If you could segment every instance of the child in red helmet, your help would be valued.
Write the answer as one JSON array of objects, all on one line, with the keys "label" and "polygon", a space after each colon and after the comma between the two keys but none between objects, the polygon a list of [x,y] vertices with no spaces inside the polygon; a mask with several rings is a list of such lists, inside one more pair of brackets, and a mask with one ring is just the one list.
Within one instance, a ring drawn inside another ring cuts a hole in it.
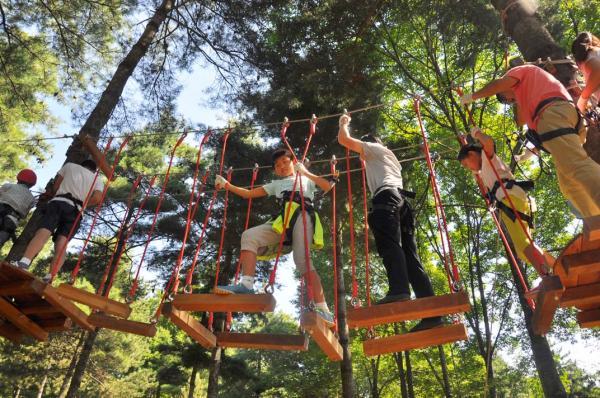
[{"label": "child in red helmet", "polygon": [[17,175],[17,184],[7,183],[0,187],[0,249],[14,234],[20,219],[24,218],[29,212],[34,204],[35,200],[29,189],[37,183],[37,176],[31,169],[23,169]]}]

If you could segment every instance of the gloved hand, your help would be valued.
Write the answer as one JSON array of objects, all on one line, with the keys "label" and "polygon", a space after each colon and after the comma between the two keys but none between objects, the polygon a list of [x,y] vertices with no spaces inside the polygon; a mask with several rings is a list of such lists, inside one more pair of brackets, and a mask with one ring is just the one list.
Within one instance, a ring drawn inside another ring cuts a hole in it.
[{"label": "gloved hand", "polygon": [[581,113],[585,113],[586,112],[589,99],[590,98],[583,98],[583,96],[580,96],[577,102],[577,107]]},{"label": "gloved hand", "polygon": [[345,114],[341,116],[339,120],[339,127],[348,126],[350,123],[351,119],[350,115],[346,114]]},{"label": "gloved hand", "polygon": [[473,102],[474,101],[473,96],[472,94],[463,94],[459,99],[460,104],[464,106],[469,104]]},{"label": "gloved hand", "polygon": [[296,174],[305,175],[307,171],[306,167],[301,163],[295,163],[294,166],[294,170]]},{"label": "gloved hand", "polygon": [[475,126],[471,128],[470,133],[471,137],[475,139],[478,139],[477,134],[481,133],[481,130],[476,126]]},{"label": "gloved hand", "polygon": [[228,183],[227,179],[220,175],[217,175],[215,179],[215,185],[217,189],[225,188],[227,183]]}]

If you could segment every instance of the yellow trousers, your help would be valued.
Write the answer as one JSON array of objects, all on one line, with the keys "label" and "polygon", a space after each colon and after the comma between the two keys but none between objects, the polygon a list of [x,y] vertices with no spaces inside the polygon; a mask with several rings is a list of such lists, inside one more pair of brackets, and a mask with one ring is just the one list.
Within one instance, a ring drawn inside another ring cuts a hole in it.
[{"label": "yellow trousers", "polygon": [[[580,127],[579,135],[569,134],[544,142],[544,146],[550,153],[554,162],[561,191],[565,197],[574,205],[584,218],[600,215],[600,165],[590,158],[582,146],[585,141],[587,129],[584,127]],[[575,127],[578,120],[576,109],[571,103],[559,101],[550,104],[541,114],[538,121],[537,132],[543,137],[544,133],[561,128]]]},{"label": "yellow trousers", "polygon": [[[525,231],[516,217],[514,221],[503,211],[499,209],[500,219],[506,230],[511,240],[516,251],[516,255],[524,262],[529,263],[530,261],[525,255],[524,251],[531,243],[528,238],[528,234],[532,236],[531,231],[527,222],[523,221],[525,227]],[[528,199],[511,194],[509,189],[509,195],[517,211],[529,215],[531,215],[530,207]],[[503,198],[502,201],[508,208],[512,208],[507,198]]]}]

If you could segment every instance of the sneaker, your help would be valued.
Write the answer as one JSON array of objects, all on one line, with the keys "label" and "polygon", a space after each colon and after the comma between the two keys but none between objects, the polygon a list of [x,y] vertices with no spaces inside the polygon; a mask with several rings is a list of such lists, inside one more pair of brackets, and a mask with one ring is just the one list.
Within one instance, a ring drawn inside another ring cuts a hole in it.
[{"label": "sneaker", "polygon": [[47,284],[51,282],[52,276],[50,273],[47,273],[42,279],[43,282]]},{"label": "sneaker", "polygon": [[241,284],[222,286],[218,286],[213,289],[213,293],[218,294],[224,295],[235,294],[255,294],[254,289],[250,289],[240,283]]},{"label": "sneaker", "polygon": [[409,330],[409,333],[431,329],[441,327],[445,325],[445,323],[442,317],[434,317],[430,318],[427,318],[423,319],[417,323],[414,327]]},{"label": "sneaker", "polygon": [[334,326],[334,318],[333,314],[329,311],[322,310],[322,309],[317,308],[316,307],[315,312],[327,325],[330,328]]},{"label": "sneaker", "polygon": [[21,261],[11,261],[10,264],[11,265],[19,268],[24,270],[28,270],[28,269],[30,265],[27,264]]},{"label": "sneaker", "polygon": [[390,294],[388,293],[387,295],[378,301],[377,301],[373,304],[378,305],[385,304],[410,300],[410,294],[405,293],[397,294]]}]

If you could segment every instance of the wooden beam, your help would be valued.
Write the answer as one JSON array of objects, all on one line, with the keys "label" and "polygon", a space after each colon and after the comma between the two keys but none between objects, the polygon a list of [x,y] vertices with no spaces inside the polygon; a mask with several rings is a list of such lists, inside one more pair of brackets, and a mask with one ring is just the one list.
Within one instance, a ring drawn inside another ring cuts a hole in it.
[{"label": "wooden beam", "polygon": [[532,317],[533,330],[536,335],[544,335],[550,330],[554,315],[560,303],[560,299],[564,292],[564,288],[561,282],[560,277],[556,276],[552,276],[548,277],[544,277],[539,287],[536,302],[536,307]]},{"label": "wooden beam", "polygon": [[418,349],[450,343],[462,340],[467,340],[467,333],[464,324],[453,324],[441,327],[386,337],[367,340],[363,342],[363,350],[366,356],[372,356]]},{"label": "wooden beam", "polygon": [[15,344],[20,344],[24,336],[17,328],[10,324],[4,323],[0,325],[0,336],[5,338]]},{"label": "wooden beam", "polygon": [[343,350],[337,338],[327,325],[328,324],[313,312],[306,312],[302,314],[301,323],[302,328],[307,331],[331,361],[339,361],[343,359]]},{"label": "wooden beam", "polygon": [[62,314],[61,312],[52,306],[45,302],[37,302],[32,305],[20,306],[19,309],[23,314],[28,315],[42,315],[53,314],[57,313]]},{"label": "wooden beam", "polygon": [[88,317],[88,321],[93,325],[97,327],[102,328],[149,337],[154,337],[157,330],[155,324],[128,320],[118,318],[98,312],[92,314]]},{"label": "wooden beam", "polygon": [[600,216],[592,216],[594,217],[589,217],[583,220],[583,233],[585,240],[590,241],[600,240]]},{"label": "wooden beam", "polygon": [[194,340],[204,347],[207,348],[212,348],[216,347],[216,336],[201,324],[188,312],[178,310],[170,303],[165,303],[162,308],[162,313]]},{"label": "wooden beam", "polygon": [[216,334],[217,340],[217,345],[223,347],[237,348],[254,349],[278,350],[289,351],[307,351],[309,341],[306,335],[269,334],[263,333],[235,333],[221,332]]},{"label": "wooden beam", "polygon": [[92,331],[96,328],[87,321],[87,315],[73,303],[60,295],[55,288],[40,281],[36,280],[32,282],[32,286],[39,295],[67,317],[73,320],[80,327],[89,331]]},{"label": "wooden beam", "polygon": [[179,310],[188,311],[234,312],[254,313],[271,312],[274,310],[276,302],[272,294],[232,294],[228,295],[210,294],[177,294],[173,301],[173,306]]},{"label": "wooden beam", "polygon": [[36,322],[40,327],[49,332],[65,331],[71,329],[73,323],[71,319],[64,317],[61,313],[61,318],[42,319]]},{"label": "wooden beam", "polygon": [[577,313],[577,319],[580,327],[585,328],[591,328],[600,327],[600,309],[596,309],[594,310],[582,311]]},{"label": "wooden beam", "polygon": [[36,294],[31,287],[31,280],[20,280],[22,281],[6,282],[0,284],[0,296],[17,296],[21,295]]},{"label": "wooden beam", "polygon": [[576,254],[566,255],[562,257],[562,264],[568,276],[579,275],[583,274],[600,272],[600,248],[595,250],[586,251]]},{"label": "wooden beam", "polygon": [[595,284],[585,285],[566,289],[563,295],[560,303],[561,307],[574,307],[586,309],[591,306],[592,308],[600,306],[600,283]]},{"label": "wooden beam", "polygon": [[418,299],[359,308],[348,309],[347,319],[349,327],[353,328],[364,327],[369,327],[384,324],[444,315],[459,313],[468,312],[471,308],[468,296],[466,292],[460,292],[458,293],[427,297]]},{"label": "wooden beam", "polygon": [[4,299],[0,297],[0,314],[23,332],[41,341],[46,341],[48,337],[48,333],[22,313],[10,303]]},{"label": "wooden beam", "polygon": [[97,294],[80,289],[66,283],[62,283],[57,289],[57,292],[63,297],[100,311],[110,315],[126,319],[131,313],[131,309],[129,305]]}]

